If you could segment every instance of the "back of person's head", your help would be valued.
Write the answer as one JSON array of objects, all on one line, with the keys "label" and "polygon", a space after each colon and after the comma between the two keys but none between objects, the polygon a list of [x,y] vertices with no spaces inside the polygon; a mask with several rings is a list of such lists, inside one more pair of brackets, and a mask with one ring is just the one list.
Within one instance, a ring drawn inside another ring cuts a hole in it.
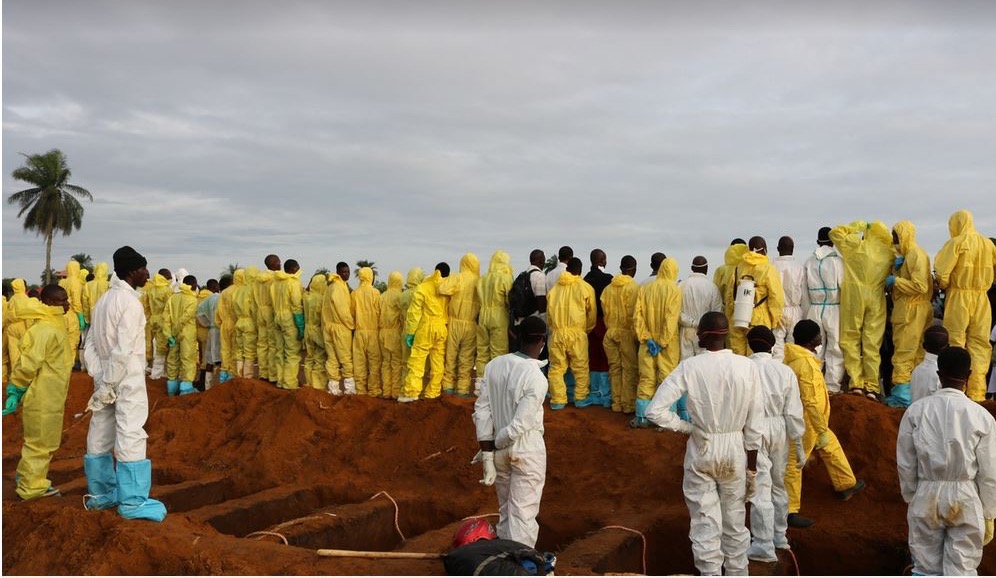
[{"label": "back of person's head", "polygon": [[191,287],[197,287],[197,278],[193,275],[187,275],[182,279],[182,283],[187,285]]},{"label": "back of person's head", "polygon": [[290,274],[296,273],[300,268],[300,267],[297,261],[293,259],[287,259],[284,264],[284,272]]},{"label": "back of person's head", "polygon": [[759,236],[755,236],[750,239],[748,243],[750,251],[757,253],[763,254],[767,254],[767,248],[766,241],[763,237]]},{"label": "back of person's head", "polygon": [[946,328],[942,325],[932,325],[925,330],[923,341],[923,346],[926,351],[933,354],[938,354],[949,345],[949,334]]},{"label": "back of person's head", "polygon": [[172,272],[167,268],[163,268],[158,271],[158,274],[162,275],[165,279],[172,280]]},{"label": "back of person's head", "polygon": [[232,285],[233,281],[233,277],[229,274],[225,274],[220,278],[219,283],[219,287],[222,291]]},{"label": "back of person's head", "polygon": [[532,315],[524,318],[516,329],[520,342],[524,344],[536,344],[546,338],[547,332],[547,325],[539,316]]},{"label": "back of person's head", "polygon": [[725,313],[713,311],[705,313],[700,319],[699,326],[700,331],[705,332],[724,332],[728,330],[728,322]]},{"label": "back of person's head", "polygon": [[794,241],[791,237],[787,236],[782,236],[778,242],[777,249],[780,255],[792,255],[794,251]]},{"label": "back of person's head", "polygon": [[748,344],[751,350],[757,353],[769,353],[773,348],[775,344],[775,337],[771,329],[763,325],[753,326],[748,332],[747,337]]},{"label": "back of person's head", "polygon": [[631,255],[625,255],[621,260],[620,265],[620,269],[622,272],[633,271],[637,268],[637,262],[635,258]]},{"label": "back of person's head", "polygon": [[739,245],[747,245],[747,242],[741,238],[735,238],[731,241],[730,246]]},{"label": "back of person's head", "polygon": [[87,275],[87,281],[93,281],[96,277],[95,278],[95,273],[91,272]]},{"label": "back of person's head", "polygon": [[583,266],[582,262],[579,258],[573,257],[568,260],[566,270],[571,273],[575,275],[579,275],[582,271]]},{"label": "back of person's head", "polygon": [[692,261],[691,270],[696,273],[703,273],[707,272],[708,268],[708,263],[707,259],[703,256],[695,256]]},{"label": "back of person's head", "polygon": [[833,246],[833,242],[830,238],[831,227],[825,226],[819,229],[817,237],[817,244],[820,246]]},{"label": "back of person's head", "polygon": [[219,283],[220,282],[216,279],[211,278],[206,283],[206,288],[212,292],[216,292],[220,290]]},{"label": "back of person's head", "polygon": [[558,258],[560,262],[565,262],[565,263],[574,257],[574,253],[572,248],[568,246],[562,246],[558,252]]},{"label": "back of person's head", "polygon": [[793,329],[793,339],[795,343],[801,346],[806,346],[814,342],[816,338],[820,336],[820,327],[815,321],[808,319],[803,319],[796,323]]},{"label": "back of person's head", "polygon": [[445,278],[449,276],[450,272],[450,266],[445,262],[441,262],[436,265],[435,270],[440,272],[440,275]]},{"label": "back of person's head", "polygon": [[967,350],[961,347],[953,346],[943,349],[938,356],[938,372],[942,380],[943,387],[957,387],[959,383],[944,384],[944,378],[961,382],[960,386],[964,386],[971,373],[971,357]]},{"label": "back of person's head", "polygon": [[591,251],[590,256],[590,263],[594,266],[600,266],[604,265],[606,259],[606,255],[604,251],[600,249],[596,248]]},{"label": "back of person's head", "polygon": [[42,288],[40,294],[39,298],[45,305],[53,305],[69,297],[65,289],[57,284],[50,284]]},{"label": "back of person's head", "polygon": [[545,262],[545,253],[540,249],[535,249],[530,252],[529,258],[530,264],[542,267]]},{"label": "back of person's head", "polygon": [[652,270],[655,274],[658,270],[661,263],[666,259],[666,255],[662,252],[654,252],[651,257],[651,266]]}]

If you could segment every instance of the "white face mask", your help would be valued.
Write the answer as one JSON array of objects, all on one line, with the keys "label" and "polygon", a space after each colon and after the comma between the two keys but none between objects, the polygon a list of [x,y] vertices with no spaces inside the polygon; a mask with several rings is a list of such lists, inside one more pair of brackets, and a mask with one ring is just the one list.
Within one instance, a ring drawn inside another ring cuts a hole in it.
[{"label": "white face mask", "polygon": [[815,348],[815,353],[818,357],[823,358],[824,350],[824,348],[822,344]]}]

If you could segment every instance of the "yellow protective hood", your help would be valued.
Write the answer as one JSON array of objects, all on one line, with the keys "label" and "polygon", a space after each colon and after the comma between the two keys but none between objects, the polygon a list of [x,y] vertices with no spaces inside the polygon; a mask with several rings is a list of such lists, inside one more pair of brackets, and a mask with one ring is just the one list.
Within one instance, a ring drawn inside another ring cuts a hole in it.
[{"label": "yellow protective hood", "polygon": [[296,279],[300,279],[301,275],[301,270],[299,269],[298,271],[292,274],[287,273],[283,271],[275,271],[275,277],[277,280]]},{"label": "yellow protective hood", "polygon": [[633,278],[628,275],[624,274],[621,274],[614,276],[610,284],[616,287],[620,287],[625,285],[633,281]]},{"label": "yellow protective hood", "polygon": [[11,282],[11,287],[15,295],[20,294],[26,295],[26,284],[24,280],[25,279],[17,278]]},{"label": "yellow protective hood", "polygon": [[272,281],[274,276],[274,272],[267,269],[268,270],[260,270],[257,276],[257,282],[265,284]]},{"label": "yellow protective hood", "polygon": [[480,276],[480,263],[478,258],[474,253],[468,252],[461,258],[460,267],[460,273],[471,273],[475,276]]},{"label": "yellow protective hood", "polygon": [[214,293],[213,292],[206,288],[201,288],[197,295],[198,301],[200,301],[212,295]]},{"label": "yellow protective hood", "polygon": [[669,281],[676,282],[678,275],[678,263],[674,258],[668,257],[661,264],[658,270],[657,277],[659,279],[663,279]]},{"label": "yellow protective hood", "polygon": [[975,232],[973,218],[972,214],[966,210],[959,210],[952,214],[949,220],[949,231],[952,238],[961,236]]},{"label": "yellow protective hood", "polygon": [[743,256],[742,262],[753,266],[757,266],[769,263],[767,255],[748,250]]},{"label": "yellow protective hood", "polygon": [[179,292],[191,296],[196,297],[196,293],[190,285],[183,283],[179,284]]},{"label": "yellow protective hood", "polygon": [[749,249],[747,245],[736,244],[728,247],[724,255],[724,263],[729,266],[736,266],[741,262],[745,253],[749,252]]},{"label": "yellow protective hood", "polygon": [[94,273],[95,280],[100,281],[107,281],[108,277],[109,269],[109,265],[105,262],[101,262],[96,265]]},{"label": "yellow protective hood", "polygon": [[908,254],[915,244],[915,227],[911,221],[903,220],[894,225],[894,230],[898,238],[899,250],[902,255]]},{"label": "yellow protective hood", "polygon": [[259,269],[254,266],[250,266],[245,269],[245,280],[247,284],[254,283],[258,279],[259,273]]},{"label": "yellow protective hood", "polygon": [[79,272],[79,278],[81,282],[85,284],[86,283],[90,273],[87,269],[83,269],[81,268]]},{"label": "yellow protective hood", "polygon": [[784,363],[789,364],[799,359],[806,359],[811,358],[815,355],[811,351],[799,345],[792,343],[785,343],[784,354]]},{"label": "yellow protective hood", "polygon": [[414,267],[408,271],[406,287],[409,289],[414,289],[425,280],[425,276],[424,271],[419,267]]},{"label": "yellow protective hood", "polygon": [[325,275],[320,273],[314,275],[310,281],[308,289],[312,292],[319,294],[324,294],[326,290],[328,283]]},{"label": "yellow protective hood", "polygon": [[579,276],[577,276],[565,270],[560,276],[557,281],[557,285],[564,286],[572,285],[578,282],[582,278]]},{"label": "yellow protective hood", "polygon": [[81,268],[79,263],[74,260],[70,260],[66,266],[66,279],[69,280],[76,278],[78,279],[80,274]]},{"label": "yellow protective hood", "polygon": [[371,285],[374,277],[372,269],[369,267],[361,267],[358,273],[358,277],[361,285]]},{"label": "yellow protective hood", "polygon": [[389,274],[388,281],[388,289],[396,289],[401,290],[403,286],[404,281],[403,277],[401,273],[397,271],[393,271]]},{"label": "yellow protective hood", "polygon": [[238,287],[245,285],[245,269],[236,269],[233,275],[233,284]]},{"label": "yellow protective hood", "polygon": [[63,317],[66,313],[62,307],[46,305],[36,298],[29,298],[18,306],[17,313],[18,319],[29,319],[38,320],[48,318],[58,318]]},{"label": "yellow protective hood", "polygon": [[152,281],[153,287],[161,288],[170,286],[170,281],[163,276],[157,272]]},{"label": "yellow protective hood", "polygon": [[489,273],[505,273],[512,274],[512,269],[510,265],[510,257],[508,253],[502,250],[496,250],[492,256],[489,266]]}]

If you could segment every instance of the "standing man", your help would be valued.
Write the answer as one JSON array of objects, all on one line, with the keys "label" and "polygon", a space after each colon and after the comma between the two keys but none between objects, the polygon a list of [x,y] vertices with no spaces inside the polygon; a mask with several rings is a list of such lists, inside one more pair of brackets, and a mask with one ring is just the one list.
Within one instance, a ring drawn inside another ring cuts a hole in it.
[{"label": "standing man", "polygon": [[207,329],[207,336],[202,356],[204,367],[204,391],[210,390],[214,383],[214,369],[220,362],[220,333],[219,328],[215,322],[215,317],[222,287],[217,280],[209,279],[206,285],[211,294],[198,304],[197,313],[197,320],[199,325]]},{"label": "standing man", "polygon": [[746,336],[749,327],[762,325],[770,328],[780,326],[785,301],[784,292],[778,270],[768,261],[766,240],[759,236],[750,237],[748,245],[749,249],[734,269],[734,274],[726,289],[725,299],[727,319],[732,322],[735,306],[736,289],[745,276],[751,278],[754,283],[754,306],[748,328],[732,327],[729,335],[731,348],[736,354],[749,355]]},{"label": "standing man", "polygon": [[615,276],[603,293],[600,301],[605,315],[606,331],[604,342],[605,350],[608,359],[612,401],[611,409],[615,412],[634,413],[636,391],[639,378],[639,367],[637,354],[639,343],[634,326],[634,318],[636,303],[640,288],[635,280],[637,261],[633,256],[627,255],[622,258],[620,265],[620,275]]},{"label": "standing man", "polygon": [[[224,383],[235,375],[236,326],[237,320],[234,308],[234,303],[237,287],[233,283],[233,278],[228,275],[224,275],[219,283],[222,288],[215,314],[215,324],[219,327],[220,337],[220,346],[221,368],[218,383]],[[244,270],[238,268],[235,272],[235,276],[244,276]]]},{"label": "standing man", "polygon": [[809,307],[809,292],[805,267],[794,259],[794,240],[788,236],[784,236],[779,239],[777,249],[780,255],[774,259],[773,264],[780,274],[784,295],[784,303],[781,322],[772,329],[777,342],[771,353],[776,360],[782,360],[784,356],[784,343],[791,340],[792,331],[796,323],[807,316]]},{"label": "standing man", "polygon": [[300,384],[299,375],[301,360],[301,343],[303,339],[305,327],[302,297],[302,286],[300,280],[301,271],[297,261],[289,258],[284,264],[284,271],[275,273],[275,280],[271,286],[271,298],[276,339],[278,371],[278,387],[282,389],[297,390]]},{"label": "standing man", "polygon": [[897,252],[892,273],[886,280],[886,288],[891,290],[893,299],[892,326],[892,336],[894,347],[893,357],[892,390],[885,403],[895,407],[908,407],[911,402],[911,375],[914,369],[924,358],[923,340],[925,331],[933,324],[933,313],[931,301],[933,294],[933,282],[928,254],[915,242],[915,225],[904,219],[895,225],[892,232],[894,246]]},{"label": "standing man", "polygon": [[487,363],[498,356],[509,353],[509,343],[508,334],[510,318],[508,308],[508,296],[513,280],[509,253],[498,249],[492,256],[488,273],[479,279],[476,290],[481,306],[478,319],[476,377],[474,391],[475,395],[480,395],[480,388],[483,382],[484,370]]},{"label": "standing man", "polygon": [[484,381],[473,415],[484,473],[481,483],[489,486],[496,483],[499,505],[498,537],[535,547],[539,529],[536,517],[539,511],[546,471],[546,452],[543,437],[543,403],[548,383],[540,369],[542,363],[538,359],[546,337],[546,325],[539,317],[529,316],[517,327],[520,352],[495,357],[485,368]]},{"label": "standing man", "polygon": [[656,280],[660,265],[667,258],[665,253],[661,252],[654,252],[651,257],[650,264],[651,271],[650,276],[641,283],[641,286],[648,285]]},{"label": "standing man", "polygon": [[167,370],[167,392],[169,396],[194,394],[193,381],[197,375],[198,348],[196,332],[197,290],[196,277],[187,275],[182,280],[177,292],[170,296],[163,313],[163,323],[162,337],[168,345]]},{"label": "standing man", "polygon": [[258,375],[261,379],[272,382],[276,382],[278,375],[278,370],[275,366],[276,341],[270,288],[273,282],[275,273],[281,270],[282,263],[280,258],[274,254],[265,256],[264,263],[266,269],[260,273],[254,286],[254,293],[256,310],[257,354]]},{"label": "standing man", "polygon": [[356,393],[378,397],[382,394],[381,375],[381,348],[378,334],[381,314],[381,294],[373,285],[374,274],[370,267],[361,267],[358,272],[359,286],[350,295],[352,309],[354,314],[355,330],[352,346],[352,356]]},{"label": "standing man", "polygon": [[[414,297],[415,292],[420,284],[424,281],[425,277],[424,272],[421,267],[413,267],[408,272],[405,285],[399,301],[401,321],[401,328],[402,334],[401,338],[402,350],[401,385],[402,389],[407,377],[407,366],[411,353],[411,348],[407,343],[403,332],[408,311]],[[402,393],[398,391],[398,397]]]},{"label": "standing man", "polygon": [[992,324],[992,310],[986,293],[993,284],[996,267],[996,247],[993,242],[976,232],[971,213],[964,210],[954,212],[949,220],[949,230],[951,237],[935,257],[935,274],[938,286],[946,293],[943,324],[948,331],[951,345],[966,348],[972,357],[972,370],[966,392],[973,401],[983,401],[986,393],[986,375],[992,352],[988,339]]},{"label": "standing man", "polygon": [[551,271],[546,274],[546,292],[548,295],[556,284],[561,274],[566,271],[568,262],[574,257],[573,249],[569,246],[562,246],[558,252],[558,263]]},{"label": "standing man", "polygon": [[150,315],[148,319],[151,326],[151,332],[147,334],[152,341],[153,360],[150,378],[159,379],[165,376],[165,366],[168,347],[162,335],[162,318],[168,298],[173,294],[173,289],[171,284],[172,274],[169,269],[161,268],[152,280],[151,285],[148,289],[147,297]]},{"label": "standing man", "polygon": [[430,382],[424,393],[424,399],[434,399],[440,397],[447,332],[448,304],[449,298],[456,290],[457,286],[449,277],[450,269],[447,263],[442,262],[437,265],[433,274],[419,285],[415,292],[405,320],[405,342],[411,349],[408,365],[408,372],[399,403],[407,403],[417,401],[422,393],[427,358],[431,367]]},{"label": "standing man", "polygon": [[238,275],[241,270],[236,271],[234,282],[236,287],[232,302],[234,314],[236,318],[234,347],[235,373],[240,377],[254,378],[254,373],[258,351],[254,287],[259,274],[258,270],[254,265],[246,268],[242,276]]},{"label": "standing man", "polygon": [[[735,282],[734,275],[737,266],[742,259],[744,254],[748,251],[747,242],[740,238],[734,238],[724,253],[724,263],[717,268],[714,274],[713,280],[719,291],[721,296],[724,300],[724,309],[728,305],[725,301],[727,288]],[[728,318],[728,322],[732,324],[732,320]]]},{"label": "standing man", "polygon": [[[68,318],[67,322],[68,336],[66,354],[70,359],[72,363],[78,363],[77,352],[81,335],[87,326],[83,309],[84,281],[81,277],[81,268],[80,263],[71,259],[66,265],[66,278],[60,281],[59,285],[65,289],[68,295],[70,306],[70,311],[66,313]],[[78,365],[73,369],[79,369]]]},{"label": "standing man", "polygon": [[824,365],[825,380],[829,394],[841,393],[844,373],[844,364],[840,344],[840,289],[844,273],[844,264],[830,237],[831,227],[822,227],[817,234],[817,248],[804,265],[808,287],[810,304],[807,318],[818,324],[822,340],[819,358]]},{"label": "standing man", "polygon": [[401,302],[404,279],[399,271],[393,271],[388,275],[387,289],[381,296],[381,302],[379,326],[379,337],[381,348],[381,378],[383,390],[383,397],[389,399],[397,399],[401,392],[403,325],[403,318],[401,312]]},{"label": "standing man", "polygon": [[115,250],[113,260],[116,277],[112,279],[111,287],[94,309],[92,328],[85,347],[88,370],[94,381],[95,390],[87,406],[92,412],[87,439],[87,454],[83,457],[89,497],[85,508],[99,510],[117,506],[119,515],[131,519],[144,519],[160,522],[166,517],[165,505],[149,496],[152,483],[152,464],[146,457],[146,433],[143,427],[148,417],[148,400],[144,374],[145,336],[145,320],[137,289],[147,281],[149,276],[146,259],[128,245]]},{"label": "standing man", "polygon": [[908,503],[909,547],[914,563],[913,575],[976,575],[983,553],[983,547],[993,539],[993,520],[996,515],[996,421],[989,412],[967,398],[963,391],[971,375],[972,358],[965,349],[954,345],[941,352],[937,361],[942,390],[914,403],[904,413],[899,430],[896,455],[902,497]]},{"label": "standing man", "polygon": [[305,330],[304,343],[307,356],[304,363],[304,371],[306,383],[315,389],[326,390],[328,380],[325,368],[327,360],[321,322],[321,310],[327,285],[326,275],[322,273],[316,273],[310,281],[307,294],[303,296],[303,306],[305,318]]},{"label": "standing man", "polygon": [[452,278],[457,287],[456,291],[449,300],[449,317],[443,380],[442,385],[444,391],[449,394],[456,394],[462,397],[469,397],[471,388],[471,372],[474,367],[474,360],[477,353],[477,324],[481,303],[476,290],[480,274],[480,266],[478,258],[475,254],[468,252],[461,259],[459,273]]},{"label": "standing man", "polygon": [[[681,363],[663,382],[646,409],[646,418],[664,428],[689,434],[684,461],[683,491],[691,519],[689,532],[696,568],[704,575],[740,575],[747,575],[750,534],[745,525],[745,501],[748,473],[756,471],[757,454],[763,439],[762,421],[764,413],[758,368],[751,360],[734,354],[724,347],[728,327],[723,313],[709,312],[700,320],[698,331],[701,345],[706,351]],[[673,404],[686,395],[689,421],[684,421],[671,409]]]},{"label": "standing man", "polygon": [[337,268],[337,272],[328,274],[328,285],[326,289],[321,311],[323,336],[326,350],[326,372],[328,376],[327,391],[336,397],[344,392],[339,387],[344,388],[346,394],[356,394],[356,389],[353,371],[352,348],[353,332],[355,325],[349,289],[347,282],[350,272],[348,265],[344,268]]},{"label": "standing man", "polygon": [[697,329],[699,321],[705,313],[712,311],[723,311],[722,298],[715,284],[706,276],[708,271],[708,262],[704,256],[695,256],[692,262],[691,269],[692,273],[679,284],[681,291],[681,311],[679,323],[680,329],[680,356],[681,360],[687,359],[701,353],[702,349],[698,347]]},{"label": "standing man", "polygon": [[590,253],[591,270],[585,275],[584,280],[594,289],[596,308],[596,324],[588,336],[590,388],[589,398],[594,396],[596,405],[611,407],[612,403],[611,389],[608,372],[609,368],[607,356],[604,347],[604,339],[606,332],[606,325],[601,301],[601,297],[606,287],[612,282],[613,276],[605,272],[607,256],[601,249],[595,249]]},{"label": "standing man", "polygon": [[83,294],[83,312],[86,324],[89,326],[91,322],[92,311],[100,297],[108,290],[110,285],[109,278],[109,265],[105,262],[101,262],[96,265],[93,280],[87,282],[84,287]]},{"label": "standing man", "polygon": [[[678,330],[681,311],[681,291],[677,284],[677,262],[672,258],[666,258],[659,266],[658,274],[654,281],[640,288],[634,311],[634,326],[640,345],[638,356],[639,370],[639,380],[635,404],[635,416],[629,426],[636,428],[651,427],[645,412],[659,386],[680,362],[680,344]],[[684,413],[683,401],[678,411]]]},{"label": "standing man", "polygon": [[594,289],[581,279],[582,265],[581,259],[571,258],[566,269],[558,278],[556,286],[549,293],[549,317],[551,334],[549,348],[550,367],[548,373],[551,395],[550,404],[551,410],[564,409],[568,400],[564,376],[569,366],[575,377],[575,406],[579,408],[588,406],[594,403],[589,391],[588,346],[588,334],[595,325],[596,313]]}]

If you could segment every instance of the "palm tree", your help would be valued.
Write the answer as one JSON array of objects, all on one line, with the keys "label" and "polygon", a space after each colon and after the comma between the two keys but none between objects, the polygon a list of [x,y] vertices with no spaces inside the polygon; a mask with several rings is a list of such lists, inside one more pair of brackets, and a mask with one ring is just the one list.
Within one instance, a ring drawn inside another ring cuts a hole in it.
[{"label": "palm tree", "polygon": [[555,251],[546,261],[544,268],[544,272],[548,273],[557,267],[559,263],[559,259],[558,255]]},{"label": "palm tree", "polygon": [[359,277],[359,272],[361,268],[366,267],[370,267],[373,273],[374,279],[376,279],[378,271],[373,261],[363,260],[358,260],[356,263],[357,268],[354,271],[354,276]]},{"label": "palm tree", "polygon": [[238,263],[230,263],[225,270],[222,271],[219,278],[227,275],[234,278],[234,274],[237,269],[241,268]]},{"label": "palm tree", "polygon": [[313,277],[317,275],[322,275],[327,277],[331,272],[331,270],[327,267],[321,267],[317,269],[316,269],[312,276]]},{"label": "palm tree", "polygon": [[70,259],[79,263],[81,268],[93,272],[94,268],[92,258],[89,254],[83,253],[78,253],[71,256]]},{"label": "palm tree", "polygon": [[46,284],[51,283],[51,252],[53,237],[56,232],[61,232],[64,237],[81,228],[84,211],[83,207],[75,197],[92,201],[92,194],[86,189],[68,182],[71,176],[65,155],[59,149],[53,149],[44,154],[22,155],[26,157],[25,165],[13,171],[12,176],[15,180],[27,182],[33,187],[14,193],[8,199],[8,203],[20,205],[19,217],[24,216],[24,229],[44,236],[46,244]]}]

